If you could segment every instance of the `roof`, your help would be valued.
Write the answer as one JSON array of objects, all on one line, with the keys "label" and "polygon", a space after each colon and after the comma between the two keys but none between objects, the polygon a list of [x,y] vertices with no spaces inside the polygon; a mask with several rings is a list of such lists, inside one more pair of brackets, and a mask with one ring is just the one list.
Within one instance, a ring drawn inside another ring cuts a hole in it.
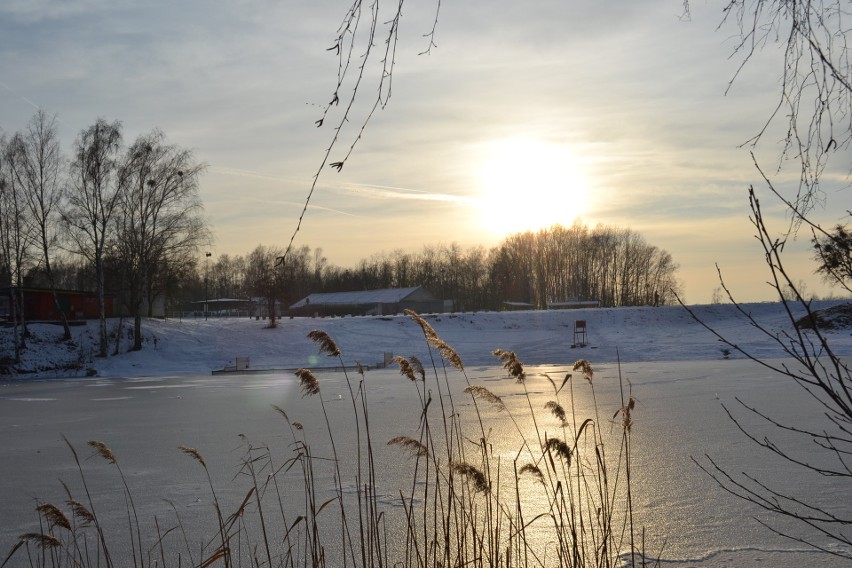
[{"label": "roof", "polygon": [[388,304],[399,303],[405,300],[414,293],[422,288],[418,287],[384,289],[328,293],[315,293],[308,296],[291,305],[291,309],[299,308],[314,305],[354,305],[377,304]]},{"label": "roof", "polygon": [[547,304],[548,308],[554,309],[556,308],[589,307],[595,307],[599,306],[600,301],[596,300],[570,300],[568,301],[548,302]]},{"label": "roof", "polygon": [[249,298],[215,298],[217,299],[209,298],[211,299],[191,301],[192,304],[214,304],[237,303],[256,303],[256,300]]}]

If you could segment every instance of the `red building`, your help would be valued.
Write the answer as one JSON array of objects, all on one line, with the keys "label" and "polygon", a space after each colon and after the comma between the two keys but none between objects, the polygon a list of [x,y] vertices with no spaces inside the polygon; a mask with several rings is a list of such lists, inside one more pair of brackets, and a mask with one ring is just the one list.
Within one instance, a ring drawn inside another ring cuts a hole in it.
[{"label": "red building", "polygon": [[[9,320],[13,318],[15,307],[14,295],[22,294],[24,317],[26,321],[57,321],[61,319],[55,305],[51,289],[8,287],[0,289],[0,320]],[[99,317],[98,293],[90,292],[66,290],[56,290],[61,310],[69,321],[77,320],[94,319]],[[105,297],[105,310],[107,318],[113,315],[114,295],[108,294]]]}]

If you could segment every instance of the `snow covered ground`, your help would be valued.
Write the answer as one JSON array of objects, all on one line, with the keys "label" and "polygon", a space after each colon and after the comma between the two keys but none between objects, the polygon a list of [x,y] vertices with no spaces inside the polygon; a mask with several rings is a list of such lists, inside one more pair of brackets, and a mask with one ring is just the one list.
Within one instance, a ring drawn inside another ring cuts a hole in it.
[{"label": "snow covered ground", "polygon": [[[146,518],[169,513],[161,499],[170,499],[184,518],[209,510],[209,498],[196,466],[174,448],[182,444],[199,448],[214,470],[214,479],[225,501],[240,453],[237,435],[287,451],[279,416],[269,408],[272,403],[284,408],[309,431],[317,418],[316,399],[302,399],[293,374],[211,376],[211,371],[234,363],[236,357],[249,357],[251,368],[284,369],[333,366],[338,362],[321,355],[306,334],[322,328],[336,340],[347,365],[355,361],[373,367],[386,353],[429,358],[420,328],[406,316],[284,319],[276,329],[267,329],[263,320],[235,319],[145,321],[145,349],[101,360],[93,357],[94,326],[74,328],[76,347],[57,342],[58,326],[37,325],[24,363],[30,368],[80,367],[74,371],[46,371],[0,383],[0,558],[23,532],[34,530],[33,498],[64,499],[57,477],[72,482],[77,474],[61,434],[81,449],[91,439],[105,440],[119,456]],[[639,524],[648,527],[648,551],[659,552],[669,566],[731,567],[746,566],[843,566],[843,561],[772,534],[753,518],[772,523],[773,518],[725,493],[694,464],[693,457],[706,465],[706,454],[733,471],[749,471],[787,490],[802,491],[824,506],[852,507],[847,488],[829,477],[803,487],[798,471],[765,455],[738,431],[720,406],[727,403],[749,426],[760,427],[734,400],[735,396],[777,417],[808,426],[822,414],[792,381],[782,379],[725,346],[680,307],[569,310],[563,311],[444,314],[426,316],[443,339],[458,351],[472,379],[503,396],[509,405],[521,405],[490,352],[496,348],[515,351],[531,373],[526,387],[536,396],[545,396],[550,388],[543,373],[559,377],[577,359],[586,358],[596,367],[596,394],[604,410],[618,407],[618,360],[636,398],[634,482]],[[368,372],[375,439],[415,431],[419,414],[410,412],[413,389],[393,368]],[[692,306],[692,311],[729,340],[762,359],[785,356],[775,341],[751,326],[732,305]],[[782,304],[762,303],[741,306],[770,333],[796,333]],[[340,373],[321,373],[323,399],[333,405],[346,392]],[[852,357],[852,334],[847,327],[827,333],[834,351]],[[101,488],[114,486],[116,480],[90,459],[84,465]],[[588,321],[588,346],[572,348],[574,320]],[[124,509],[121,492],[112,492],[120,516]],[[782,434],[779,441],[808,453]],[[811,534],[829,549],[837,545]],[[245,490],[237,489],[231,497],[239,501]],[[388,469],[403,467],[390,457]],[[820,309],[838,302],[815,304]],[[781,529],[801,530],[782,523]]]},{"label": "snow covered ground", "polygon": [[[310,330],[323,329],[337,342],[347,365],[356,361],[371,367],[383,361],[384,354],[426,356],[421,330],[408,318],[401,315],[378,317],[311,318],[282,319],[274,330],[266,328],[267,321],[244,318],[148,320],[143,323],[144,350],[105,359],[94,358],[96,330],[94,322],[72,329],[76,347],[56,342],[61,330],[55,325],[35,324],[30,327],[36,337],[24,358],[23,368],[42,371],[29,376],[55,377],[81,375],[93,368],[101,377],[130,377],[210,371],[234,364],[236,357],[249,357],[251,369],[329,366],[336,363],[317,358],[317,347],[305,337]],[[555,311],[490,312],[424,315],[444,340],[458,351],[466,365],[487,365],[497,363],[491,352],[497,348],[515,351],[525,364],[567,364],[584,357],[593,363],[628,362],[714,360],[726,358],[725,347],[680,306]],[[785,356],[774,341],[754,328],[731,304],[691,306],[696,315],[730,341],[746,348],[757,357]],[[741,306],[761,325],[773,332],[794,332],[782,303],[755,303]],[[841,355],[852,354],[852,334],[845,331],[831,333],[832,348]],[[572,348],[575,319],[587,321],[588,347]],[[0,329],[0,349],[10,353],[10,328]],[[129,322],[125,322],[122,351],[129,345]],[[78,370],[43,371],[50,368],[79,366]],[[839,302],[816,302],[814,309],[831,306]],[[109,327],[114,334],[118,322],[112,320]],[[803,311],[790,307],[797,318]],[[733,351],[727,357],[742,358]]]}]

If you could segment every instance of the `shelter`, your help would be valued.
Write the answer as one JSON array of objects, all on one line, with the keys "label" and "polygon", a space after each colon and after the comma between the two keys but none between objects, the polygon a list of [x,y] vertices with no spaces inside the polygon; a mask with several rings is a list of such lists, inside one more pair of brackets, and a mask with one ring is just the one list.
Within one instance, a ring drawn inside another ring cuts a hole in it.
[{"label": "shelter", "polygon": [[337,315],[378,315],[397,314],[408,308],[419,313],[442,312],[444,303],[420,286],[416,287],[312,294],[291,305],[290,315],[320,315],[324,316]]},{"label": "shelter", "polygon": [[[58,321],[62,318],[54,303],[53,293],[50,289],[25,287],[8,287],[0,289],[0,320],[11,320],[15,313],[15,296],[20,295],[24,316],[27,321]],[[69,321],[91,319],[99,318],[99,303],[97,293],[84,291],[70,290],[56,290],[58,300],[61,311]],[[105,294],[105,315],[110,318],[113,314],[114,294]]]},{"label": "shelter", "polygon": [[183,310],[190,312],[196,316],[200,315],[204,316],[205,310],[210,317],[250,317],[258,314],[258,307],[261,303],[265,306],[266,302],[262,299],[259,300],[247,298],[217,298],[215,299],[199,300],[191,302],[188,310]]},{"label": "shelter", "polygon": [[533,310],[535,309],[535,305],[531,303],[527,302],[513,301],[503,301],[503,309],[511,311]]},{"label": "shelter", "polygon": [[548,302],[547,305],[548,309],[578,309],[599,307],[600,303],[598,300],[566,300],[568,301]]}]

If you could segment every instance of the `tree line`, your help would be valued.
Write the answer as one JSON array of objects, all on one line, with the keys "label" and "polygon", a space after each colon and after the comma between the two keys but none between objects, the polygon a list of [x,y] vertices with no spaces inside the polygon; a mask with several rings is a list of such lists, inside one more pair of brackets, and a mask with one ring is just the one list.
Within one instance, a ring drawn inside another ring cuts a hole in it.
[{"label": "tree line", "polygon": [[605,307],[671,304],[682,287],[676,277],[677,265],[668,252],[646,242],[642,236],[632,230],[603,226],[592,228],[578,223],[570,227],[556,226],[538,231],[513,234],[491,249],[480,246],[465,249],[456,244],[427,245],[417,252],[398,250],[378,253],[361,260],[352,267],[341,267],[328,263],[321,248],[299,247],[288,252],[287,271],[275,270],[275,260],[283,255],[283,248],[260,245],[247,255],[221,255],[197,276],[195,288],[206,281],[206,292],[210,298],[262,297],[288,305],[312,293],[422,286],[439,298],[451,300],[455,310],[497,310],[506,308],[506,302],[525,304],[541,309],[553,302],[572,300],[597,300]]},{"label": "tree line", "polygon": [[[55,291],[65,289],[97,291],[100,307],[99,356],[108,355],[105,296],[112,292],[134,320],[133,350],[142,347],[141,320],[160,299],[171,309],[207,298],[264,298],[272,315],[277,302],[286,306],[311,293],[422,286],[439,298],[451,300],[455,310],[499,310],[509,301],[545,309],[549,303],[568,300],[598,300],[602,306],[628,306],[672,303],[681,286],[676,278],[677,266],[669,253],[646,242],[641,235],[628,229],[578,224],[510,235],[495,247],[461,247],[456,244],[427,245],[417,252],[398,250],[374,254],[350,267],[334,266],[324,257],[322,249],[305,246],[288,251],[286,264],[279,261],[285,253],[283,247],[259,245],[246,255],[207,255],[213,239],[204,219],[198,184],[204,167],[189,150],[168,143],[164,134],[156,129],[124,144],[121,123],[99,119],[79,132],[67,158],[60,149],[55,118],[39,110],[22,131],[0,138],[0,284],[20,291],[12,296],[17,358],[27,338],[21,289],[29,285],[53,289],[56,311],[64,316]],[[71,337],[67,321],[63,321],[67,340]]]}]

